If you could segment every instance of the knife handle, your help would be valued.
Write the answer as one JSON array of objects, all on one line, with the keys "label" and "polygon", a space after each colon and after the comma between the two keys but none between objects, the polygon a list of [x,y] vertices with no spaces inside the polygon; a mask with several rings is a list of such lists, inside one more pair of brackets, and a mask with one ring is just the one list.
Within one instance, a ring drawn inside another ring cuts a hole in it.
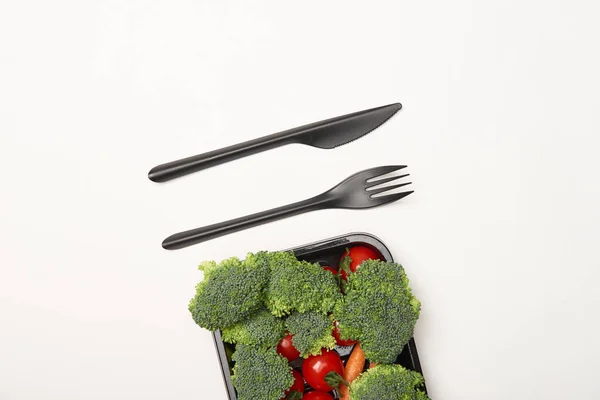
[{"label": "knife handle", "polygon": [[163,182],[180,177],[227,162],[254,154],[288,144],[297,142],[294,136],[288,131],[284,131],[233,145],[227,147],[174,161],[159,165],[151,169],[148,174],[149,179],[155,182]]}]

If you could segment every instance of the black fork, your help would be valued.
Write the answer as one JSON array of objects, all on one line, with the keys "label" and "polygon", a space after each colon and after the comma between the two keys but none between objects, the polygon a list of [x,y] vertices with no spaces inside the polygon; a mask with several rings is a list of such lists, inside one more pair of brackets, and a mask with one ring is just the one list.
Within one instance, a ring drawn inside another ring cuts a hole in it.
[{"label": "black fork", "polygon": [[386,195],[383,193],[412,183],[407,182],[381,187],[379,185],[398,180],[410,174],[406,174],[373,181],[373,179],[407,167],[403,165],[384,166],[368,169],[354,174],[326,192],[311,198],[284,206],[254,214],[207,226],[174,234],[165,239],[162,244],[163,248],[171,250],[183,248],[225,235],[277,220],[311,211],[334,208],[349,209],[359,209],[376,207],[402,199],[414,191],[408,191]]}]

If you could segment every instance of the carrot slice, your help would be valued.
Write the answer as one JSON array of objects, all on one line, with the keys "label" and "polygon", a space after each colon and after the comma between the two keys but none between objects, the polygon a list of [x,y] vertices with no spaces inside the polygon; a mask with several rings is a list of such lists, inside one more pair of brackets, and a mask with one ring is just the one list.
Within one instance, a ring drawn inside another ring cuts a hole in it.
[{"label": "carrot slice", "polygon": [[[346,364],[343,377],[346,382],[350,383],[359,376],[362,372],[364,368],[365,362],[365,356],[363,351],[360,346],[360,343],[357,343],[354,348]],[[342,395],[342,400],[350,400],[349,392],[349,388],[344,385],[340,385],[340,391]]]}]

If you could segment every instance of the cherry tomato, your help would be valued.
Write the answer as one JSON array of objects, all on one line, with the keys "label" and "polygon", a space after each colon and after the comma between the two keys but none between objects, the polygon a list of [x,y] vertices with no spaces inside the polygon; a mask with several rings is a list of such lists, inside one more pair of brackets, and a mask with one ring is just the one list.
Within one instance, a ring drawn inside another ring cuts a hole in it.
[{"label": "cherry tomato", "polygon": [[323,270],[324,269],[331,272],[333,275],[337,275],[338,271],[332,267],[330,266],[323,266]]},{"label": "cherry tomato", "polygon": [[341,269],[340,274],[341,278],[346,281],[347,281],[347,275],[346,271],[342,270]]},{"label": "cherry tomato", "polygon": [[325,269],[335,275],[336,275],[340,272],[340,276],[341,276],[343,280],[347,281],[349,279],[346,279],[346,272],[344,271],[339,271],[338,270],[328,265],[324,266],[323,269]]},{"label": "cherry tomato", "polygon": [[307,383],[313,388],[320,391],[328,392],[335,389],[325,381],[325,376],[332,372],[338,374],[340,378],[343,377],[344,367],[338,352],[322,349],[322,355],[310,356],[304,360],[302,367],[302,373]]},{"label": "cherry tomato", "polygon": [[[344,260],[344,257],[349,255],[352,260],[350,265],[350,269],[352,272],[356,272],[362,262],[370,259],[374,260],[378,260],[380,257],[375,251],[367,247],[363,246],[354,246],[349,249],[349,251],[345,252],[340,261]],[[346,279],[346,272],[342,270],[340,274],[343,279]]]},{"label": "cherry tomato", "polygon": [[334,400],[334,398],[328,393],[317,391],[313,391],[311,392],[305,393],[302,398],[304,400]]},{"label": "cherry tomato", "polygon": [[334,324],[333,335],[335,339],[337,344],[341,346],[349,346],[354,344],[358,342],[357,341],[350,339],[344,340],[340,338],[340,332],[338,326],[338,322],[334,320]]},{"label": "cherry tomato", "polygon": [[[304,378],[302,376],[298,371],[294,370],[292,370],[292,371],[294,378],[294,382],[290,388],[285,392],[285,396],[286,396],[292,391],[297,391],[300,393],[304,393],[305,386],[304,382]],[[285,400],[285,397],[281,399],[281,400]]]},{"label": "cherry tomato", "polygon": [[299,351],[293,346],[292,339],[293,335],[287,333],[285,337],[281,340],[277,346],[277,352],[290,361],[296,360],[300,355]]}]

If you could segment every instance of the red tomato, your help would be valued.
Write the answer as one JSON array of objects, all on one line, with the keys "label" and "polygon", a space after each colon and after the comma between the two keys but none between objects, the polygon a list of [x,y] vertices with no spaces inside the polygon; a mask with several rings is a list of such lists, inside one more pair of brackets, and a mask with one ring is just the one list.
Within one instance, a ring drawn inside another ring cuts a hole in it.
[{"label": "red tomato", "polygon": [[[286,396],[292,391],[296,391],[300,393],[304,393],[305,386],[303,377],[302,376],[298,371],[294,370],[292,370],[292,371],[294,378],[294,382],[290,388],[285,392],[285,396]],[[281,399],[281,400],[285,400],[285,397]]]},{"label": "red tomato", "polygon": [[[375,251],[367,247],[363,246],[350,247],[349,251],[345,252],[340,261],[344,259],[345,256],[349,255],[352,260],[350,265],[350,269],[352,272],[356,272],[362,262],[370,259],[374,260],[378,260],[380,257]],[[340,274],[344,280],[346,278],[346,272],[342,270]]]},{"label": "red tomato", "polygon": [[324,269],[331,272],[333,275],[337,275],[338,271],[332,267],[330,266],[323,266],[323,270]]},{"label": "red tomato", "polygon": [[277,346],[277,352],[290,361],[296,360],[300,355],[299,351],[293,346],[292,339],[293,336],[288,333],[279,343]]},{"label": "red tomato", "polygon": [[357,341],[350,339],[344,340],[340,338],[340,334],[337,321],[334,321],[334,324],[333,335],[335,339],[337,344],[341,346],[349,346],[354,344],[358,342]]},{"label": "red tomato", "polygon": [[343,280],[347,280],[346,277],[345,271],[341,270],[339,271],[334,268],[330,266],[323,266],[324,269],[329,271],[334,275],[338,275],[339,272]]},{"label": "red tomato", "polygon": [[324,392],[316,391],[312,391],[314,392],[309,392],[304,394],[302,398],[302,400],[334,400],[334,398],[329,394]]},{"label": "red tomato", "polygon": [[323,350],[321,355],[311,356],[304,360],[302,367],[302,373],[307,383],[313,388],[320,391],[328,392],[335,389],[325,381],[326,374],[333,373],[337,374],[340,378],[343,377],[344,367],[340,357],[337,352],[324,349]]}]

